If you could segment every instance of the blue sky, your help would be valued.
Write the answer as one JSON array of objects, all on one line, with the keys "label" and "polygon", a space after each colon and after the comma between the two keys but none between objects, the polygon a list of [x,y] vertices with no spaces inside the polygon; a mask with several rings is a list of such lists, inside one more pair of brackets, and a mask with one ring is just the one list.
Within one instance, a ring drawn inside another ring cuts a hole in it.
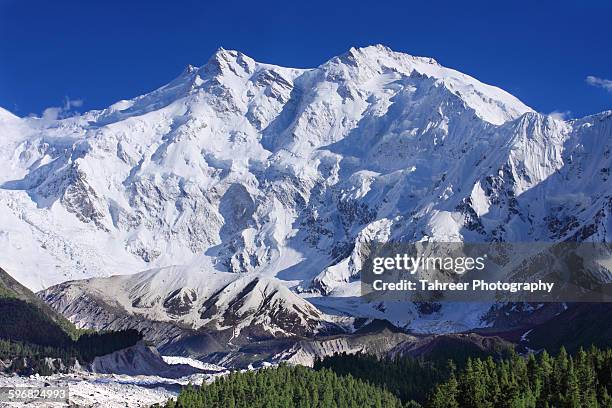
[{"label": "blue sky", "polygon": [[67,98],[74,101],[70,108],[79,111],[105,107],[117,100],[134,97],[169,82],[188,64],[202,65],[218,47],[237,49],[259,61],[294,67],[314,67],[354,46],[382,43],[397,51],[436,58],[443,65],[457,69],[488,83],[504,88],[540,112],[569,112],[573,118],[612,108],[612,1],[490,1],[486,2],[390,1],[247,1],[220,1],[60,0],[54,1],[0,0],[0,105],[22,116],[41,113],[45,108],[64,105]]}]

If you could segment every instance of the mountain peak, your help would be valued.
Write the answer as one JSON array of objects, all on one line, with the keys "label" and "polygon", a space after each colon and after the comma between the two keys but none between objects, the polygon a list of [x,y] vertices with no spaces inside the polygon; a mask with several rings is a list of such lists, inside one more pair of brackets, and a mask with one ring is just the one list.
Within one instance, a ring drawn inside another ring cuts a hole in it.
[{"label": "mountain peak", "polygon": [[[244,341],[274,335],[311,335],[346,315],[369,319],[385,317],[415,330],[462,330],[486,323],[471,308],[461,315],[444,305],[434,320],[415,309],[404,310],[360,304],[357,277],[371,243],[393,240],[445,242],[595,240],[609,242],[611,217],[609,204],[611,119],[606,114],[572,126],[537,114],[510,94],[428,59],[395,52],[382,45],[352,49],[312,70],[293,69],[258,63],[238,51],[219,49],[202,68],[188,66],[184,75],[151,93],[118,104],[100,113],[84,113],[80,119],[52,122],[25,120],[0,122],[0,156],[5,164],[0,179],[0,264],[16,271],[17,277],[37,289],[69,280],[132,273],[133,277],[92,280],[58,287],[57,304],[98,320],[105,307],[91,307],[90,301],[106,301],[137,316],[160,322],[176,321],[221,332],[226,344],[237,333]],[[339,316],[327,321],[326,311],[338,311]]]},{"label": "mountain peak", "polygon": [[240,71],[243,71],[247,73],[252,73],[256,62],[251,58],[239,51],[233,50],[227,50],[221,47],[215,51],[215,52],[207,62],[207,63],[200,68],[200,72],[207,75],[217,75],[230,72],[240,76]]},{"label": "mountain peak", "polygon": [[421,62],[423,63],[439,65],[437,61],[434,58],[417,56],[408,53],[395,51],[383,44],[375,44],[363,47],[351,47],[347,53],[353,55],[359,55],[367,57],[379,57],[383,56],[398,59],[408,59]]},{"label": "mountain peak", "polygon": [[406,53],[396,52],[385,46],[379,44],[360,48],[353,47],[343,54],[331,59],[320,67],[326,71],[328,80],[335,82],[344,82],[366,84],[375,78],[382,79],[394,76],[396,80],[405,80],[411,77],[421,77],[423,81],[414,80],[429,89],[432,81],[445,93],[450,93],[462,100],[465,105],[473,110],[482,119],[494,125],[500,125],[521,115],[532,110],[515,97],[499,88],[485,84],[466,74],[440,65],[434,58],[414,56]]},{"label": "mountain peak", "polygon": [[242,53],[236,50],[226,49],[222,47],[219,47],[213,54],[211,58],[215,58],[230,59],[237,57],[239,55],[243,55]]}]

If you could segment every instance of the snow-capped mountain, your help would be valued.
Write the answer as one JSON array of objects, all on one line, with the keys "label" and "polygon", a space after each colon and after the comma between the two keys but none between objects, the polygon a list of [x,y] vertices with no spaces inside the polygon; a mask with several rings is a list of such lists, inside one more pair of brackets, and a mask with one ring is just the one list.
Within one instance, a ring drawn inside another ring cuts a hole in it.
[{"label": "snow-capped mountain", "polygon": [[348,324],[345,317],[381,318],[423,331],[458,330],[485,325],[486,305],[444,306],[432,315],[401,304],[375,308],[356,299],[359,294],[358,274],[364,245],[392,239],[443,241],[611,241],[612,188],[611,184],[612,111],[569,122],[538,114],[507,92],[440,65],[435,60],[394,52],[382,45],[350,50],[314,69],[294,69],[259,63],[239,52],[220,49],[203,67],[188,67],[178,78],[149,94],[116,103],[109,108],[59,120],[17,117],[0,110],[0,159],[5,166],[0,178],[0,264],[32,289],[42,289],[71,279],[97,278],[53,287],[41,295],[84,326],[95,324],[86,302],[89,298],[152,321],[177,322],[192,330],[237,330],[248,337],[308,335]]}]

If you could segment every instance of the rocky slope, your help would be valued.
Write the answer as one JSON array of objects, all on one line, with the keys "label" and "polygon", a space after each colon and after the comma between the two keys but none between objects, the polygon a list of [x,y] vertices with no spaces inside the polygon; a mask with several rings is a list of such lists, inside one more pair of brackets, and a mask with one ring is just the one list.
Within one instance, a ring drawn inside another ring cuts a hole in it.
[{"label": "rocky slope", "polygon": [[[308,336],[339,329],[327,316],[276,280],[250,275],[238,275],[234,281],[226,282],[188,280],[190,276],[180,268],[170,268],[139,274],[92,279],[61,284],[39,293],[43,300],[79,326],[103,329],[133,328],[143,332],[148,340],[153,342],[163,350],[165,346],[197,337],[202,349],[210,352],[226,350],[228,346],[275,337]],[[160,289],[166,294],[160,297]]]},{"label": "rocky slope", "polygon": [[146,375],[156,375],[165,378],[180,378],[195,374],[205,372],[189,365],[181,364],[170,365],[164,361],[162,357],[155,348],[146,345],[142,342],[131,347],[106,355],[95,358],[90,367],[91,372],[101,374],[116,374],[133,376]]}]

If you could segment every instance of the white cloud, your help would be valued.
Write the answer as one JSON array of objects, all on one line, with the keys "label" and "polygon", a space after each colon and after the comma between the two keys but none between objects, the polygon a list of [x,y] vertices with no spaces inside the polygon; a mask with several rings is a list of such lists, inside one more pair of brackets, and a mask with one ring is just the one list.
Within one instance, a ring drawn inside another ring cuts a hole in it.
[{"label": "white cloud", "polygon": [[62,107],[49,107],[44,110],[41,117],[42,119],[51,121],[52,120],[57,120],[60,116],[62,113]]},{"label": "white cloud", "polygon": [[597,87],[600,87],[610,92],[612,92],[612,80],[601,78],[594,76],[586,76],[586,81],[589,85]]},{"label": "white cloud", "polygon": [[567,110],[568,111],[554,111],[549,113],[548,116],[549,116],[555,119],[562,120],[566,120],[570,118],[571,116],[571,111]]},{"label": "white cloud", "polygon": [[71,99],[66,97],[62,106],[49,107],[43,110],[41,117],[41,119],[48,121],[52,121],[60,119],[74,114],[73,108],[79,108],[83,106],[83,99]]}]

